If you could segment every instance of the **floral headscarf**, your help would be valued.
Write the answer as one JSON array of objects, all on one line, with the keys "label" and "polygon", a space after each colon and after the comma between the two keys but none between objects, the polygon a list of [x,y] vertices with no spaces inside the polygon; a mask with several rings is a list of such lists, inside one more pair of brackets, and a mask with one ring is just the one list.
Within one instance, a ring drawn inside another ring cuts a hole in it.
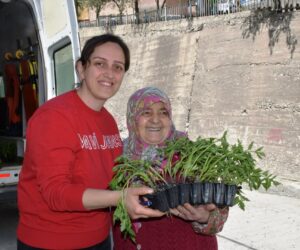
[{"label": "floral headscarf", "polygon": [[[124,149],[123,154],[132,159],[137,159],[158,160],[157,148],[162,148],[167,140],[173,140],[180,137],[187,136],[184,132],[177,131],[172,121],[172,113],[170,101],[168,97],[164,92],[157,88],[153,87],[145,87],[135,92],[130,98],[127,105],[127,120],[128,138],[125,139],[124,144]],[[137,134],[137,122],[140,116],[144,110],[148,108],[152,105],[158,102],[162,102],[169,114],[171,121],[171,128],[168,135],[166,139],[163,143],[156,145],[151,145],[146,143],[141,140]]]}]

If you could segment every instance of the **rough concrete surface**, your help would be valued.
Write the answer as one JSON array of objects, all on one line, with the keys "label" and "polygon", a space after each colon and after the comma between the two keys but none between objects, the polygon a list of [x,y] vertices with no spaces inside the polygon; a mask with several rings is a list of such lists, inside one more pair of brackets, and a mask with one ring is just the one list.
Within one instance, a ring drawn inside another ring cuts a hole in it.
[{"label": "rough concrete surface", "polygon": [[[126,125],[125,121],[126,103],[130,95],[139,88],[151,85],[157,86],[164,90],[170,97],[173,108],[173,116],[177,129],[187,131],[191,139],[198,137],[219,137],[227,129],[229,141],[234,143],[239,139],[246,145],[253,141],[257,147],[263,146],[267,157],[258,165],[287,180],[300,181],[300,55],[299,51],[300,29],[300,11],[281,13],[276,13],[265,10],[259,10],[255,12],[244,12],[227,15],[195,18],[191,20],[183,20],[162,22],[140,25],[125,25],[112,27],[109,31],[121,36],[129,45],[131,52],[131,66],[118,94],[105,105],[116,117],[122,136],[126,136]],[[89,37],[107,32],[103,27],[85,28],[80,30],[81,45]]]}]

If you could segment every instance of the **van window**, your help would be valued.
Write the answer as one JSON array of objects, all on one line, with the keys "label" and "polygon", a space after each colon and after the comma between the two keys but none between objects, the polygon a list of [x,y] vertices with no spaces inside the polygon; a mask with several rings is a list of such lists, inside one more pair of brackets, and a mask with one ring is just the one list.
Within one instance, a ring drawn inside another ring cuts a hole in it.
[{"label": "van window", "polygon": [[74,63],[72,57],[72,51],[71,44],[68,45],[54,52],[54,63],[55,77],[56,95],[59,95],[74,88],[74,81],[75,83],[74,74]]}]

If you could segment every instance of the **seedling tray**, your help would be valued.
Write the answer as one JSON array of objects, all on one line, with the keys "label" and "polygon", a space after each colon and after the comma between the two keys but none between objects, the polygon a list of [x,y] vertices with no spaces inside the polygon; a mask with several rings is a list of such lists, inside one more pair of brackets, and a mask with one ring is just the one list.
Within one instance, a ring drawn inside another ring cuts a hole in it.
[{"label": "seedling tray", "polygon": [[159,186],[154,193],[143,196],[143,200],[148,200],[149,207],[165,212],[172,208],[188,203],[195,205],[200,205],[214,203],[217,207],[234,206],[234,199],[240,187],[233,185],[229,185],[221,183],[201,182],[196,182],[194,183],[188,183],[168,184],[163,186]]}]

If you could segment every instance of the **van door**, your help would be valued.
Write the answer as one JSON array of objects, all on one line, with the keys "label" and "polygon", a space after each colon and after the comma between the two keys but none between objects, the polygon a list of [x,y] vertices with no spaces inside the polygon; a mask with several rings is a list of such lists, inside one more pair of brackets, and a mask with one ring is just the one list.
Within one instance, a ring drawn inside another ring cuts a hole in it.
[{"label": "van door", "polygon": [[73,88],[77,78],[74,68],[75,62],[80,54],[77,20],[74,1],[68,0],[0,0],[0,96],[0,194],[4,192],[5,186],[17,184],[18,178],[18,173],[22,163],[23,154],[25,149],[25,141],[26,129],[28,121],[37,108],[46,101]]},{"label": "van door", "polygon": [[74,64],[79,55],[80,48],[79,43],[77,19],[74,5],[74,1],[64,0],[35,0],[33,5],[37,18],[37,23],[39,26],[42,53],[45,70],[45,74],[44,78],[47,82],[46,87],[46,100],[47,100],[68,90],[74,87],[74,83],[77,78],[74,69]]}]

